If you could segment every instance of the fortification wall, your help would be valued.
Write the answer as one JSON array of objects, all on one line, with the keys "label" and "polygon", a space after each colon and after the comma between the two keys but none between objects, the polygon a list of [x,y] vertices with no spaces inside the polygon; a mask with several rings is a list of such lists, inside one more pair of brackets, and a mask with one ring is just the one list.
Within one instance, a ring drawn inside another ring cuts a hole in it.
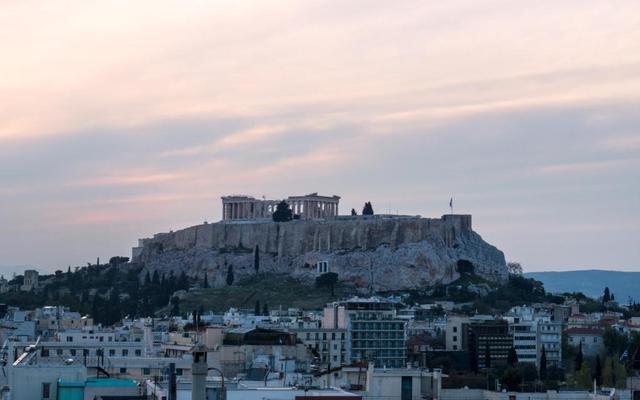
[{"label": "fortification wall", "polygon": [[172,250],[185,250],[198,246],[222,250],[236,248],[254,249],[257,245],[261,251],[282,256],[301,255],[308,252],[325,251],[329,252],[341,250],[374,249],[382,245],[388,245],[394,248],[407,243],[414,243],[438,236],[451,245],[460,234],[471,231],[471,215],[446,215],[441,218],[401,217],[394,216],[350,217],[341,217],[329,220],[296,220],[280,224],[269,221],[225,222],[199,225],[173,232],[156,235],[150,242],[160,243],[165,251]]},{"label": "fortification wall", "polygon": [[236,277],[253,273],[253,251],[257,247],[261,255],[261,270],[288,273],[301,278],[313,279],[317,274],[315,266],[317,262],[329,262],[331,272],[337,272],[341,279],[353,282],[358,286],[388,290],[415,288],[453,281],[458,277],[457,264],[461,259],[473,263],[477,274],[493,281],[504,281],[507,276],[503,252],[485,242],[473,231],[470,215],[446,215],[441,218],[406,217],[377,215],[373,216],[341,217],[325,220],[296,220],[284,223],[260,221],[225,222],[199,225],[173,232],[160,234],[141,242],[142,248],[137,249],[134,261],[144,264],[149,270],[158,269],[162,272],[185,270],[189,275],[202,276],[203,271],[214,276],[209,279],[216,285],[223,285],[227,265],[233,265]]}]

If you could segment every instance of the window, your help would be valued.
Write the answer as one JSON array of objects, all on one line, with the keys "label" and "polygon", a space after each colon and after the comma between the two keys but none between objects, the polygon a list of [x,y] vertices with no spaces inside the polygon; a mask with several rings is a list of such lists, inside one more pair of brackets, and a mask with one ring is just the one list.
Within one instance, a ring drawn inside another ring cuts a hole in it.
[{"label": "window", "polygon": [[46,382],[43,382],[42,385],[42,398],[45,399],[50,399],[50,383]]},{"label": "window", "polygon": [[183,374],[183,369],[179,368],[176,368],[176,376],[182,376]]},{"label": "window", "polygon": [[453,336],[453,340],[452,338],[453,342],[457,342],[457,336]]},{"label": "window", "polygon": [[593,340],[594,343],[597,343],[598,342],[598,338],[596,337],[594,337]]},{"label": "window", "polygon": [[63,355],[63,351],[62,349],[58,349],[57,348],[56,353],[58,356],[62,356]]},{"label": "window", "polygon": [[109,349],[109,356],[115,356],[115,349]]},{"label": "window", "polygon": [[70,354],[71,356],[75,356],[76,354],[76,349],[70,349]]},{"label": "window", "polygon": [[457,326],[454,326],[453,328],[453,332],[457,332]]},{"label": "window", "polygon": [[136,349],[135,351],[135,355],[137,356],[141,356],[141,351],[140,349]]},{"label": "window", "polygon": [[127,368],[123,367],[122,366],[119,370],[121,374],[123,374],[127,373]]},{"label": "window", "polygon": [[66,339],[67,342],[73,342],[73,337],[71,336],[67,336]]},{"label": "window", "polygon": [[49,349],[43,349],[45,348],[41,349],[41,357],[49,357]]},{"label": "window", "polygon": [[150,368],[143,368],[142,374],[145,375],[150,375]]},{"label": "window", "polygon": [[124,357],[128,356],[128,349],[122,349],[122,356]]}]

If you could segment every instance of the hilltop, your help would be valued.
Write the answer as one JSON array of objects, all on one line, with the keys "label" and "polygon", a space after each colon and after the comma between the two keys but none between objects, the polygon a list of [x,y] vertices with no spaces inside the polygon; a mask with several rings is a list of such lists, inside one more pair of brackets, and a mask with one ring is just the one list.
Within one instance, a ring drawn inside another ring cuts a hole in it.
[{"label": "hilltop", "polygon": [[184,272],[193,279],[203,280],[206,275],[209,285],[220,288],[227,285],[227,276],[232,272],[236,279],[244,279],[253,275],[255,271],[285,274],[299,280],[311,282],[321,273],[333,272],[338,274],[340,281],[358,288],[365,292],[420,289],[453,282],[464,272],[470,272],[491,282],[505,283],[508,275],[504,255],[500,250],[484,241],[471,227],[471,215],[446,215],[441,218],[428,218],[405,216],[376,215],[372,216],[343,216],[326,219],[313,219],[276,222],[265,220],[222,221],[214,224],[203,224],[173,232],[157,234],[150,238],[141,240],[141,246],[134,249],[133,263],[142,266],[142,273],[177,274]]}]

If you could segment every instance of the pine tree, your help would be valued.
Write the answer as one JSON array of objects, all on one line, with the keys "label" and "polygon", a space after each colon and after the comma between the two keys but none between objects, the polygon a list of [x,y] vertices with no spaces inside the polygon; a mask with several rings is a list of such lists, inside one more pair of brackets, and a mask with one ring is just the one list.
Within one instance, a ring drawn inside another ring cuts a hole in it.
[{"label": "pine tree", "polygon": [[204,281],[203,286],[205,289],[209,288],[208,279],[208,275],[205,271],[204,277]]},{"label": "pine tree", "polygon": [[351,216],[356,216],[358,215],[355,209],[353,207],[351,210]]},{"label": "pine tree", "polygon": [[260,305],[260,301],[258,300],[256,300],[254,310],[254,315],[256,316],[260,315],[261,309]]},{"label": "pine tree", "polygon": [[260,261],[259,251],[259,247],[260,246],[256,245],[254,251],[254,268],[256,275],[259,273]]},{"label": "pine tree", "polygon": [[364,205],[362,212],[362,215],[374,215],[374,210],[373,210],[371,202],[366,202]]},{"label": "pine tree", "polygon": [[227,285],[231,286],[233,284],[234,280],[233,266],[231,265],[230,264],[227,271],[226,280]]},{"label": "pine tree", "polygon": [[544,346],[542,346],[542,352],[541,356],[540,361],[539,375],[541,380],[546,380],[547,378],[547,362],[546,351]]},{"label": "pine tree", "polygon": [[266,302],[263,306],[263,309],[262,314],[265,316],[269,316],[269,310],[268,305]]},{"label": "pine tree", "polygon": [[276,207],[276,211],[272,214],[272,218],[274,222],[286,222],[292,220],[293,216],[292,211],[287,203],[283,199]]}]

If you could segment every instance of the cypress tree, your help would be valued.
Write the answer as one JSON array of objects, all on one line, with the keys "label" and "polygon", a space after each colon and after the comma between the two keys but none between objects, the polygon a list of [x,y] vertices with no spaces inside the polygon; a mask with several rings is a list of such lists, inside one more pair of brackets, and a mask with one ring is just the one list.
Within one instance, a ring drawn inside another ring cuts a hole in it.
[{"label": "cypress tree", "polygon": [[266,302],[263,306],[263,309],[262,314],[265,316],[269,316],[269,310],[268,305]]},{"label": "cypress tree", "polygon": [[208,279],[208,275],[205,271],[204,280],[203,286],[205,289],[209,288]]},{"label": "cypress tree", "polygon": [[258,274],[260,265],[259,247],[260,246],[256,245],[254,251],[254,267],[256,275]]},{"label": "cypress tree", "polygon": [[256,316],[260,315],[261,308],[260,305],[260,301],[258,300],[256,300],[254,310],[254,315]]},{"label": "cypress tree", "polygon": [[160,284],[160,279],[158,271],[156,269],[153,274],[152,281],[153,285],[157,285],[156,286]]},{"label": "cypress tree", "polygon": [[227,285],[231,286],[233,284],[234,280],[233,265],[230,264],[227,271],[226,280]]},{"label": "cypress tree", "polygon": [[594,378],[596,381],[597,385],[600,385],[602,381],[602,369],[600,357],[598,354],[596,357],[596,361],[594,374]]},{"label": "cypress tree", "polygon": [[611,300],[610,293],[610,291],[608,287],[605,287],[603,297],[603,302],[605,302],[605,303]]},{"label": "cypress tree", "polygon": [[574,362],[574,369],[575,371],[579,371],[581,369],[583,362],[583,358],[582,343],[580,343],[579,348],[578,354],[576,356]]},{"label": "cypress tree", "polygon": [[146,287],[150,286],[151,282],[151,278],[149,270],[148,272],[147,270],[144,281],[144,286]]},{"label": "cypress tree", "polygon": [[507,362],[509,366],[514,367],[515,367],[518,362],[518,359],[516,351],[514,347],[513,346],[509,349]]},{"label": "cypress tree", "polygon": [[540,360],[540,364],[539,375],[541,380],[546,380],[547,378],[547,360],[545,347],[543,346],[542,348],[542,352]]}]

